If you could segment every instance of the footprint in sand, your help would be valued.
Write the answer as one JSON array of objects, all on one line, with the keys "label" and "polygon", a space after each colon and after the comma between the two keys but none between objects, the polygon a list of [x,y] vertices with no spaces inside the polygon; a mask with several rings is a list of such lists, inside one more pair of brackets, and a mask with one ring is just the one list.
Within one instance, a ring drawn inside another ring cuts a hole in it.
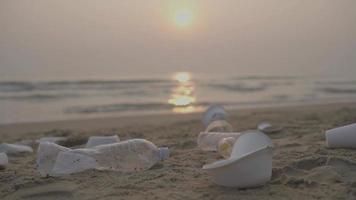
[{"label": "footprint in sand", "polygon": [[339,183],[353,184],[356,179],[356,163],[342,158],[334,157],[319,157],[315,158],[309,158],[300,160],[286,167],[274,170],[274,181],[281,182],[285,185],[293,188],[301,186],[310,187],[321,185]]}]

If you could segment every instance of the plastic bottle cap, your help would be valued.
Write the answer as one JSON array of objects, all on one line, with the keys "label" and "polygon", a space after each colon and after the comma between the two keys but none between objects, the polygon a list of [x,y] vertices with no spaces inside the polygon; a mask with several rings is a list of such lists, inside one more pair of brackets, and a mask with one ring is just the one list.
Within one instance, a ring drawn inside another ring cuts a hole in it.
[{"label": "plastic bottle cap", "polygon": [[168,147],[163,147],[158,149],[159,151],[159,159],[162,160],[167,159],[169,156],[170,152]]}]

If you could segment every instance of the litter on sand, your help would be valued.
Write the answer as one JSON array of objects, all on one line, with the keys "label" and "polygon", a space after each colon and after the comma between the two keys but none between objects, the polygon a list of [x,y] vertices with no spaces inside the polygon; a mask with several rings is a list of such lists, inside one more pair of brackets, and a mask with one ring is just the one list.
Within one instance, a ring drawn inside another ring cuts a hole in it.
[{"label": "litter on sand", "polygon": [[327,130],[325,134],[326,140],[326,146],[330,148],[356,148],[356,123],[355,123],[353,124],[352,124],[336,128],[329,130]]},{"label": "litter on sand", "polygon": [[7,154],[11,154],[26,153],[32,153],[33,151],[32,147],[24,145],[16,144],[15,144],[4,143],[0,144],[0,153],[2,152]]},{"label": "litter on sand", "polygon": [[8,158],[6,153],[0,153],[0,169],[5,168],[8,164],[9,163]]},{"label": "litter on sand", "polygon": [[263,122],[259,124],[258,123],[257,129],[260,131],[268,134],[277,133],[283,130],[283,128],[279,126],[275,126],[267,122]]},{"label": "litter on sand", "polygon": [[206,170],[212,177],[214,183],[223,186],[241,188],[257,187],[265,184],[271,179],[272,171],[272,154],[273,156],[272,148],[273,146],[270,138],[260,131],[248,131],[241,135],[235,142],[231,155],[228,159],[219,161],[209,164],[203,166],[203,170]]},{"label": "litter on sand", "polygon": [[106,144],[110,144],[120,142],[120,140],[118,136],[116,135],[112,135],[114,136],[93,136],[89,137],[88,141],[86,145],[86,148],[89,148],[97,146]]},{"label": "litter on sand", "polygon": [[60,176],[83,171],[88,169],[111,170],[125,172],[131,172],[149,169],[158,162],[169,157],[169,152],[168,148],[157,148],[152,142],[142,139],[133,139],[116,143],[101,145],[90,148],[76,149],[71,149],[47,142],[41,143],[38,150],[37,159],[38,170],[39,170],[42,176]]}]

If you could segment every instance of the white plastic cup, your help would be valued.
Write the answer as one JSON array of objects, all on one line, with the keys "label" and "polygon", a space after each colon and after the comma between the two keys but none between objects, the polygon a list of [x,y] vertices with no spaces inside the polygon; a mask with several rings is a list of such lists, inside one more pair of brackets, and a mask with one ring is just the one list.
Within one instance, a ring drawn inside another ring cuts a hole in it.
[{"label": "white plastic cup", "polygon": [[262,186],[270,180],[272,175],[272,158],[273,154],[272,147],[273,146],[271,140],[264,134],[258,131],[249,131],[242,135],[236,140],[230,158],[226,160],[222,160],[203,166],[203,170],[205,170],[213,177],[213,182],[219,185],[229,187],[246,188]]},{"label": "white plastic cup", "polygon": [[218,120],[227,120],[228,118],[228,114],[224,108],[222,106],[214,104],[214,105],[209,106],[205,113],[203,114],[202,121],[205,127],[206,127],[212,122]]},{"label": "white plastic cup", "polygon": [[326,138],[326,143],[327,147],[332,148],[356,148],[356,123],[352,124],[336,128],[329,130],[327,130],[325,134]]}]

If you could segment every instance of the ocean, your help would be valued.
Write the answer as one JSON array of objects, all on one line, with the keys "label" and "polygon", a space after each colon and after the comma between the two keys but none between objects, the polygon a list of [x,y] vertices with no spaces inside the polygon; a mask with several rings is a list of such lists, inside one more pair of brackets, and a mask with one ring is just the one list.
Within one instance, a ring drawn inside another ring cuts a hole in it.
[{"label": "ocean", "polygon": [[349,102],[356,101],[356,79],[350,79],[323,77],[264,76],[226,76],[217,78],[197,77],[188,72],[181,72],[162,78],[150,78],[109,80],[105,79],[34,81],[0,81],[0,124],[62,120],[110,116],[141,115],[148,114],[171,113],[183,114],[202,111],[209,105],[215,103],[221,104],[229,108],[247,108],[320,103],[327,102]]}]

